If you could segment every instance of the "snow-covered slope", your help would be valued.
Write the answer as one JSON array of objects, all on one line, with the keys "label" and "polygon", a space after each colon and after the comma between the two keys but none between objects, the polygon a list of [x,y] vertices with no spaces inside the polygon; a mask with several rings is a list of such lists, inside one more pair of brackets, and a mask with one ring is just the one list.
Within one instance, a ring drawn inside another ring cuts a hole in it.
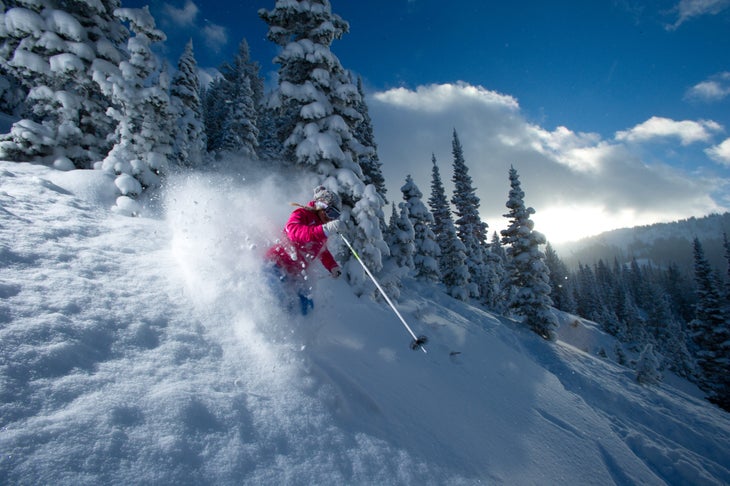
[{"label": "snow-covered slope", "polygon": [[665,384],[649,388],[636,384],[633,373],[592,354],[609,345],[608,338],[578,319],[566,318],[559,343],[547,343],[508,320],[451,300],[438,290],[407,281],[399,307],[413,329],[430,337],[427,354],[409,349],[410,336],[385,305],[353,295],[344,281],[317,275],[314,313],[307,317],[293,316],[278,308],[261,269],[261,255],[289,212],[288,201],[302,201],[303,193],[280,180],[204,174],[172,177],[158,214],[133,219],[111,213],[103,187],[112,181],[98,172],[61,173],[39,166],[0,162],[0,484],[726,484],[730,482],[730,419],[694,394]]}]

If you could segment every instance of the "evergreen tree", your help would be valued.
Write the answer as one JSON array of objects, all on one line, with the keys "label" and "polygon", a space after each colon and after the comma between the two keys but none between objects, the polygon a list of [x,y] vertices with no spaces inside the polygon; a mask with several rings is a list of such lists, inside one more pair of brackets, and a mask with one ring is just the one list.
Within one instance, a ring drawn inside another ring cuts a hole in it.
[{"label": "evergreen tree", "polygon": [[501,242],[499,234],[495,230],[492,234],[492,236],[489,247],[491,253],[495,255],[503,265],[507,262],[507,257],[506,252]]},{"label": "evergreen tree", "polygon": [[109,108],[114,105],[110,95],[106,88],[106,76],[108,69],[116,67],[128,54],[125,45],[129,38],[129,31],[115,14],[121,4],[121,0],[73,0],[74,14],[87,33],[87,37],[93,45],[95,56],[89,68],[89,77],[95,82],[90,86],[86,81],[76,88],[85,91],[82,114],[80,116],[81,129],[85,141],[83,147],[87,151],[92,164],[103,159],[113,146],[114,140],[110,134],[114,133],[117,121],[109,114]]},{"label": "evergreen tree", "polygon": [[465,248],[457,235],[435,155],[432,155],[432,171],[431,194],[429,204],[434,220],[432,228],[440,249],[439,268],[443,282],[450,296],[465,301],[468,297],[467,287],[469,280],[469,273],[466,264]]},{"label": "evergreen tree", "polygon": [[652,344],[647,344],[641,353],[637,365],[637,374],[636,378],[638,382],[644,385],[652,385],[661,382],[662,378],[659,368],[659,363],[654,353],[653,346]]},{"label": "evergreen tree", "polygon": [[253,92],[249,78],[242,78],[236,82],[228,84],[229,88],[236,87],[235,92],[230,93],[230,104],[222,125],[222,135],[219,149],[224,152],[232,152],[241,154],[249,158],[257,158],[257,153],[259,132],[255,121],[257,117],[253,99]]},{"label": "evergreen tree", "polygon": [[608,296],[611,307],[610,317],[616,316],[615,322],[613,321],[605,327],[620,340],[626,343],[630,343],[633,339],[637,342],[645,342],[642,337],[644,332],[643,321],[640,317],[640,313],[633,300],[626,279],[626,273],[623,266],[615,258],[613,268],[613,272],[615,283],[615,294]]},{"label": "evergreen tree", "polygon": [[559,257],[557,253],[548,241],[545,251],[545,263],[548,267],[552,292],[551,297],[556,308],[569,313],[574,313],[576,310],[576,305],[570,284],[569,273],[566,265]]},{"label": "evergreen tree", "polygon": [[[204,97],[204,114],[208,152],[216,153],[225,151],[239,153],[252,158],[257,158],[259,143],[266,143],[265,136],[261,134],[260,125],[270,120],[261,120],[267,114],[263,104],[263,82],[259,75],[259,64],[251,60],[249,46],[244,38],[239,45],[238,51],[232,63],[225,63],[220,67],[221,76],[217,77],[209,86]],[[266,150],[266,158],[270,158],[268,144]]]},{"label": "evergreen tree", "polygon": [[672,308],[672,312],[681,319],[685,323],[691,321],[694,315],[694,307],[695,303],[694,294],[694,287],[688,277],[681,272],[677,263],[671,263],[668,267],[665,279],[664,286],[669,296]]},{"label": "evergreen tree", "polygon": [[177,116],[177,122],[175,127],[174,148],[174,153],[173,157],[179,164],[192,167],[200,166],[203,162],[207,147],[207,142],[204,129],[202,104],[200,96],[201,91],[197,70],[197,63],[194,56],[192,39],[186,45],[185,49],[178,62],[178,71],[173,79],[171,87],[171,104]]},{"label": "evergreen tree", "polygon": [[357,87],[360,99],[356,102],[355,107],[358,112],[362,117],[362,121],[355,130],[355,136],[365,148],[364,152],[359,154],[358,161],[363,172],[364,182],[367,184],[373,184],[382,198],[387,204],[385,181],[382,172],[382,164],[379,159],[371,120],[366,102],[361,78],[358,78]]},{"label": "evergreen tree", "polygon": [[[241,79],[246,78],[249,80],[253,103],[256,110],[260,109],[263,105],[264,95],[264,82],[260,75],[260,64],[251,58],[249,45],[245,37],[239,44],[238,53],[234,61],[233,72],[239,72],[244,74],[236,76],[229,77],[229,79]],[[226,75],[226,69],[223,68],[224,76]]]},{"label": "evergreen tree", "polygon": [[491,241],[486,252],[487,270],[489,290],[485,296],[490,298],[484,300],[485,305],[490,309],[496,312],[503,314],[507,312],[507,303],[511,298],[504,294],[504,289],[509,286],[506,284],[507,274],[505,268],[507,264],[507,258],[506,253],[501,243],[498,233],[493,232]]},{"label": "evergreen tree", "polygon": [[220,123],[222,131],[219,150],[223,151],[240,153],[250,158],[256,158],[259,138],[258,121],[258,113],[257,109],[261,102],[263,89],[258,74],[258,64],[251,61],[248,43],[245,39],[239,45],[238,53],[232,65],[225,64],[221,70],[225,81],[221,84],[225,97],[223,113],[224,117]]},{"label": "evergreen tree", "polygon": [[391,232],[390,241],[390,251],[391,255],[399,267],[407,268],[412,273],[415,269],[414,256],[416,249],[414,241],[415,239],[415,233],[414,228],[408,213],[408,207],[406,203],[399,203],[400,212],[396,214],[394,205],[393,207],[393,214],[390,223]]},{"label": "evergreen tree", "polygon": [[724,311],[724,303],[717,280],[705,255],[704,250],[698,238],[694,238],[695,279],[697,286],[697,292],[698,300],[696,308],[696,317],[690,324],[690,334],[695,344],[697,364],[702,372],[700,386],[708,392],[710,401],[716,403],[726,410],[730,410],[730,331],[727,317]]},{"label": "evergreen tree", "polygon": [[671,317],[666,326],[666,330],[664,340],[662,343],[662,351],[665,356],[668,368],[679,376],[695,381],[697,371],[695,361],[689,349],[688,342],[688,337],[685,326],[683,326],[681,322]]},{"label": "evergreen tree", "polygon": [[24,87],[22,81],[18,75],[9,64],[10,58],[18,44],[18,29],[5,25],[5,13],[16,5],[14,1],[4,2],[0,0],[0,8],[2,11],[0,23],[0,112],[20,117],[25,109],[25,101],[27,94],[27,88]]},{"label": "evergreen tree", "polygon": [[395,204],[391,205],[392,213],[386,227],[383,232],[384,239],[386,243],[390,249],[391,256],[393,256],[393,252],[392,249],[395,244],[395,230],[396,224],[398,217]]},{"label": "evergreen tree", "polygon": [[258,117],[259,125],[258,155],[260,159],[272,161],[281,160],[283,153],[283,145],[280,141],[277,134],[279,134],[281,118],[277,116],[277,111],[269,107],[265,102],[259,109]]},{"label": "evergreen tree", "polygon": [[632,297],[631,293],[627,292],[619,312],[622,317],[620,321],[624,324],[622,332],[616,334],[627,344],[628,348],[634,351],[640,351],[644,345],[650,342],[645,325],[645,319],[642,311]]},{"label": "evergreen tree", "polygon": [[[373,185],[364,183],[364,176],[358,162],[359,156],[367,151],[353,134],[362,119],[356,108],[361,99],[357,89],[335,55],[330,50],[330,44],[349,30],[349,24],[332,12],[329,0],[277,0],[274,10],[260,10],[259,15],[269,26],[267,38],[282,48],[274,60],[279,66],[279,85],[267,104],[278,113],[283,155],[287,162],[314,174],[327,187],[341,195],[344,205],[343,220],[347,221],[351,218],[356,222],[349,232],[353,245],[364,262],[374,273],[382,270],[382,258],[388,251],[382,236],[381,223],[384,219],[382,209],[384,202]],[[345,270],[357,293],[370,283],[351,258],[345,265]]]},{"label": "evergreen tree", "polygon": [[438,259],[440,255],[440,247],[436,241],[436,237],[431,228],[434,223],[433,216],[421,199],[423,195],[409,174],[401,189],[408,212],[408,216],[414,229],[414,240],[415,250],[414,254],[415,276],[426,281],[437,282],[441,279],[438,264]]},{"label": "evergreen tree", "polygon": [[166,171],[169,156],[172,152],[171,137],[173,123],[169,103],[169,78],[166,72],[158,70],[158,61],[151,49],[152,43],[163,41],[166,36],[155,27],[155,22],[147,7],[140,9],[117,9],[116,14],[121,20],[129,22],[130,28],[135,35],[128,41],[129,60],[123,60],[116,71],[110,74],[108,81],[114,87],[110,90],[116,107],[111,114],[118,122],[115,134],[115,145],[101,164],[103,169],[115,172],[118,176],[115,182],[122,196],[117,202],[117,207],[131,206],[127,198],[137,198],[145,188],[158,185],[162,174]]},{"label": "evergreen tree", "polygon": [[13,82],[8,84],[16,96],[20,90],[27,92],[23,117],[0,142],[0,156],[17,160],[70,160],[78,168],[88,168],[108,151],[109,145],[105,137],[113,128],[113,122],[106,112],[110,103],[95,80],[104,74],[107,62],[118,60],[122,56],[120,48],[126,33],[123,27],[112,15],[119,2],[112,1],[99,2],[88,0],[65,2],[58,0],[17,0],[4,12],[5,26],[0,44],[0,68]]},{"label": "evergreen tree", "polygon": [[575,297],[577,308],[577,313],[581,316],[597,322],[602,314],[603,306],[598,290],[594,273],[588,265],[580,264],[575,279],[577,284],[575,290]]},{"label": "evergreen tree", "polygon": [[479,214],[480,201],[473,186],[464,157],[463,150],[456,131],[454,129],[452,145],[454,194],[452,200],[457,218],[455,222],[458,236],[466,248],[467,260],[472,286],[470,290],[473,297],[484,296],[487,292],[487,281],[484,252],[486,246],[487,224],[481,221]]},{"label": "evergreen tree", "polygon": [[602,301],[606,307],[610,309],[613,308],[612,304],[616,294],[617,283],[614,274],[606,263],[600,258],[595,267],[594,272],[598,294],[602,296]]},{"label": "evergreen tree", "polygon": [[331,43],[349,31],[349,24],[331,11],[329,0],[277,0],[275,8],[270,11],[263,9],[258,13],[269,26],[267,38],[283,48],[273,61],[279,65],[279,86],[269,102],[286,113],[290,126],[283,127],[282,137],[287,159],[293,163],[311,167],[318,173],[328,175],[334,170],[340,168],[350,169],[362,179],[362,172],[356,163],[361,147],[353,135],[353,129],[362,118],[355,108],[360,99],[357,87],[353,85],[338,59],[330,50]]},{"label": "evergreen tree", "polygon": [[524,316],[526,324],[535,332],[546,339],[554,339],[554,331],[557,326],[557,321],[550,308],[552,304],[550,297],[549,271],[544,261],[544,255],[539,249],[539,245],[546,243],[545,237],[533,229],[534,223],[529,216],[535,212],[533,208],[524,206],[524,192],[522,191],[517,171],[511,166],[509,173],[511,188],[506,206],[510,211],[504,216],[510,218],[509,228],[501,231],[503,245],[507,247],[506,251],[510,260],[508,269],[511,287],[516,288],[516,294],[509,307],[519,315]]},{"label": "evergreen tree", "polygon": [[227,81],[224,77],[220,76],[210,82],[208,88],[204,91],[203,98],[203,111],[204,123],[207,145],[207,151],[212,154],[218,152],[222,145],[223,133],[223,124],[226,117],[228,109],[227,104]]},{"label": "evergreen tree", "polygon": [[645,277],[643,269],[639,264],[636,258],[632,258],[631,263],[626,275],[628,282],[628,288],[635,302],[645,302],[648,296],[644,292],[644,285]]}]

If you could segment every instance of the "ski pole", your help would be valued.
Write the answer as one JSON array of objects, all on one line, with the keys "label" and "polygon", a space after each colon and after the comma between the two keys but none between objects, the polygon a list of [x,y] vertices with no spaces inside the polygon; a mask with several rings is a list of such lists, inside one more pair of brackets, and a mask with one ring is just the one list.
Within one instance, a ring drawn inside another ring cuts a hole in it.
[{"label": "ski pole", "polygon": [[354,249],[348,240],[344,235],[340,234],[343,240],[369,277],[376,286],[387,302],[398,317],[414,340],[411,344],[411,348],[414,349],[420,348],[425,353],[427,353],[424,345],[428,339],[424,336],[417,337],[400,313],[371,272]]}]

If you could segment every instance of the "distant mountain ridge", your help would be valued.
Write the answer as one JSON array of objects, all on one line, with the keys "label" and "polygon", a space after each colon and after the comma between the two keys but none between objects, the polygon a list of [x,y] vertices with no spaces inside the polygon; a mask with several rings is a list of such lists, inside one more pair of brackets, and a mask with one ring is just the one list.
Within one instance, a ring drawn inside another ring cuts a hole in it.
[{"label": "distant mountain ridge", "polygon": [[660,266],[676,263],[683,271],[693,271],[693,241],[695,237],[699,239],[711,264],[717,269],[724,269],[727,265],[724,258],[723,233],[730,233],[730,213],[710,215],[698,218],[694,217],[680,221],[613,230],[598,235],[572,242],[553,244],[555,250],[566,265],[574,269],[580,264],[592,265],[600,260],[610,264],[616,259],[622,263],[636,259]]}]

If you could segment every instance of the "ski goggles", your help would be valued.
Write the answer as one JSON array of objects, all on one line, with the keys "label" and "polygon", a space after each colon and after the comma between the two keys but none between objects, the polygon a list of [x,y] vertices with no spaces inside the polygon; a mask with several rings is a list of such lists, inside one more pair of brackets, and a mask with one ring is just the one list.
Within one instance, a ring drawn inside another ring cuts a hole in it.
[{"label": "ski goggles", "polygon": [[340,212],[336,207],[332,206],[328,206],[323,209],[323,210],[326,216],[331,220],[335,220],[339,218],[341,213]]}]

